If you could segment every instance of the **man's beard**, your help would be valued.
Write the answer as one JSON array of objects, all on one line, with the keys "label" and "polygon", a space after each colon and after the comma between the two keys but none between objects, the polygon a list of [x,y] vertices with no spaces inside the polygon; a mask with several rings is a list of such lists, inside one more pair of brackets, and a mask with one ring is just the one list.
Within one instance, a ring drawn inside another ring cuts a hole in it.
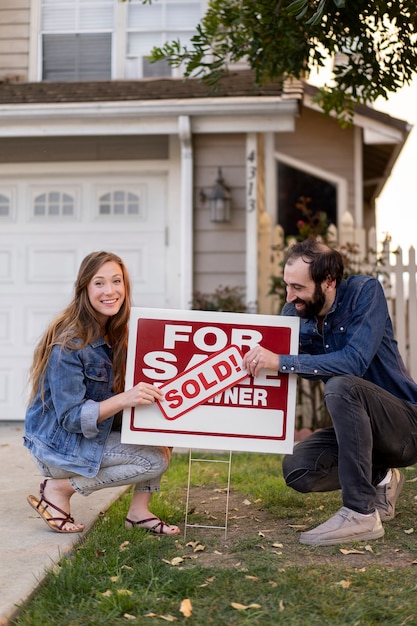
[{"label": "man's beard", "polygon": [[324,306],[326,301],[324,292],[320,284],[317,284],[312,299],[308,301],[297,298],[292,304],[303,304],[305,308],[296,311],[300,318],[311,319],[319,315]]}]

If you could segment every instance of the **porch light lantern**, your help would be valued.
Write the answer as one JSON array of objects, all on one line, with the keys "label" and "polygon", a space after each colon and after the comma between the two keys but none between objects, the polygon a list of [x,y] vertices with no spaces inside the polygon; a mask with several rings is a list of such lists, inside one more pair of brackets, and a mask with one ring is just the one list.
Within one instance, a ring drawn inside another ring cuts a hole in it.
[{"label": "porch light lantern", "polygon": [[231,196],[230,189],[225,184],[222,174],[221,166],[218,169],[218,176],[214,186],[208,195],[210,210],[210,221],[214,223],[223,223],[230,222],[231,216]]}]

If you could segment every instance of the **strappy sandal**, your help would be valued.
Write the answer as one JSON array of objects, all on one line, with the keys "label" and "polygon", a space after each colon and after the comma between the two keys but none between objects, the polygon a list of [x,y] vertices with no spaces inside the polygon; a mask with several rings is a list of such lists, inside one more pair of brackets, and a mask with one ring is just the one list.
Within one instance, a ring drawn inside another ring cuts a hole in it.
[{"label": "strappy sandal", "polygon": [[[44,492],[47,481],[46,479],[39,487],[40,499],[39,499],[32,495],[27,496],[27,500],[30,505],[41,517],[52,531],[63,533],[75,533],[82,532],[83,529],[66,530],[64,527],[66,523],[74,524],[75,522],[73,517],[46,499],[44,495]],[[63,516],[52,516],[47,507],[51,507]]]},{"label": "strappy sandal", "polygon": [[[126,528],[142,527],[143,529],[152,534],[159,535],[164,535],[168,536],[171,535],[175,535],[179,533],[179,528],[177,533],[168,533],[164,531],[164,527],[168,528],[172,528],[169,524],[165,523],[162,519],[154,516],[149,518],[138,521],[134,521],[126,517],[125,524]],[[147,522],[156,521],[156,524],[150,527],[144,526]]]}]

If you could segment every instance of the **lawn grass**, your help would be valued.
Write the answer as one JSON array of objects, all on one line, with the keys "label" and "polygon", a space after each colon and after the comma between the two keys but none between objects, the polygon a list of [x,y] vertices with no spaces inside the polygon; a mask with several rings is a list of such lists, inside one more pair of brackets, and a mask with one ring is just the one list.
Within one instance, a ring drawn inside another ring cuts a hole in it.
[{"label": "lawn grass", "polygon": [[[123,522],[128,506],[128,493],[115,503],[78,545],[71,556],[66,557],[48,575],[43,585],[15,619],[14,626],[116,626],[128,623],[155,626],[169,622],[186,622],[188,626],[268,625],[325,626],[383,625],[398,626],[417,623],[417,566],[411,561],[417,558],[416,540],[412,529],[415,519],[417,491],[417,467],[405,469],[407,482],[400,500],[400,515],[386,526],[386,536],[370,545],[358,544],[347,546],[358,550],[360,556],[344,556],[338,546],[318,548],[300,545],[293,526],[307,522],[310,526],[320,523],[340,507],[340,494],[298,494],[284,485],[277,455],[233,454],[232,469],[232,490],[249,499],[255,508],[281,523],[278,544],[253,528],[232,541],[219,537],[219,531],[192,529],[187,531],[187,537],[154,537],[141,530],[134,532],[124,529]],[[188,470],[188,455],[174,453],[170,469],[164,477],[161,495],[154,499],[153,510],[171,522],[184,520],[185,492]],[[227,464],[195,463],[192,467],[192,489],[207,488],[209,494],[224,487],[227,477]],[[179,609],[184,598],[191,602],[192,614],[187,618]],[[192,548],[204,546],[205,562]],[[203,513],[197,511],[195,521],[205,522]]]}]

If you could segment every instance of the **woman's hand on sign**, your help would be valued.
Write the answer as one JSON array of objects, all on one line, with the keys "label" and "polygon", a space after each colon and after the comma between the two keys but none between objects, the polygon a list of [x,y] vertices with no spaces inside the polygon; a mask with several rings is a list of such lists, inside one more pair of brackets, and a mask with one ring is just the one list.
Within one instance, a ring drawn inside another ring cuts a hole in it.
[{"label": "woman's hand on sign", "polygon": [[279,355],[259,345],[257,345],[245,354],[243,360],[243,367],[247,370],[249,374],[255,377],[259,374],[262,369],[268,369],[278,371],[279,367]]},{"label": "woman's hand on sign", "polygon": [[163,392],[159,388],[152,384],[145,382],[140,382],[132,388],[124,392],[126,403],[126,408],[141,405],[147,405],[152,404],[156,401],[162,401],[164,396]]}]

